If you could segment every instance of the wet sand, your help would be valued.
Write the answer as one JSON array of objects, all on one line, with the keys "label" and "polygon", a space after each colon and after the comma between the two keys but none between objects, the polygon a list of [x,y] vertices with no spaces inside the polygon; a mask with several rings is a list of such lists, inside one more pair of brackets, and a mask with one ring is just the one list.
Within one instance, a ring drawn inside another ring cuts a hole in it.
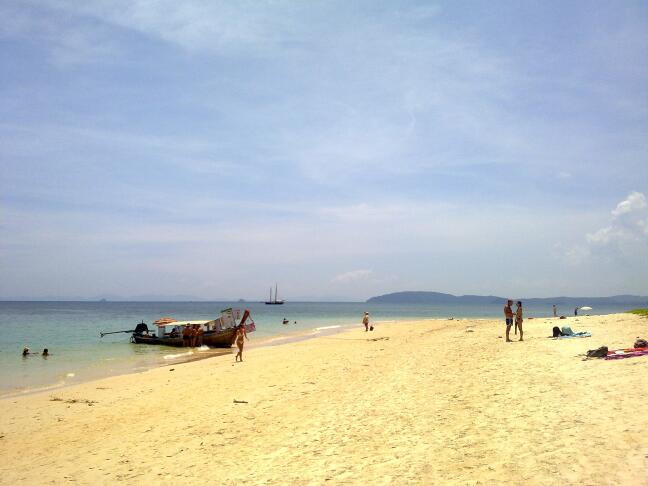
[{"label": "wet sand", "polygon": [[[0,483],[48,484],[73,481],[79,484],[125,483],[308,484],[493,484],[503,482],[535,484],[648,484],[648,356],[616,361],[582,360],[581,352],[604,345],[614,348],[630,347],[637,336],[648,337],[648,319],[628,314],[605,316],[525,320],[525,342],[505,343],[502,320],[433,320],[380,324],[372,334],[359,329],[309,340],[252,349],[244,354],[244,363],[234,363],[234,354],[90,382],[50,392],[0,400]],[[593,332],[593,338],[561,340],[546,339],[555,324]]]}]

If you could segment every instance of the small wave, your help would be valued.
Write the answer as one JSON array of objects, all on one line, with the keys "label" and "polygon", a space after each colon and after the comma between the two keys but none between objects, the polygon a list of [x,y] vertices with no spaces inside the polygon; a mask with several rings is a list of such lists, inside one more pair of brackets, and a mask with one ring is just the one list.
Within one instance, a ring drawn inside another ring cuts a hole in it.
[{"label": "small wave", "polygon": [[333,329],[339,328],[342,326],[340,325],[333,325],[331,326],[319,327],[315,328],[316,331],[320,331],[322,330]]},{"label": "small wave", "polygon": [[197,347],[197,351],[202,351],[200,352],[208,351],[211,349],[208,346],[204,345],[203,345],[198,348]]},{"label": "small wave", "polygon": [[75,373],[68,373],[67,372],[66,377],[75,377]]},{"label": "small wave", "polygon": [[193,354],[193,351],[189,351],[184,353],[174,354],[165,355],[164,354],[163,359],[174,359],[186,356],[189,356]]}]

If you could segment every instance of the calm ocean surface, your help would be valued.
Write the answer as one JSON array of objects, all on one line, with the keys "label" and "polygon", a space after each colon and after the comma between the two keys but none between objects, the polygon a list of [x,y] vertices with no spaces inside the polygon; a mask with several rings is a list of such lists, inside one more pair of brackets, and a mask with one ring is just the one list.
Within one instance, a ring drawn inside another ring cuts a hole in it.
[{"label": "calm ocean surface", "polygon": [[[230,307],[250,310],[258,331],[250,335],[251,344],[269,342],[276,338],[300,334],[317,335],[319,327],[359,325],[363,311],[369,311],[374,321],[381,321],[414,318],[457,317],[502,317],[501,305],[447,305],[339,303],[287,303],[282,306],[267,306],[261,303],[193,302],[0,302],[0,396],[75,383],[95,378],[130,372],[215,354],[230,353],[228,350],[192,350],[159,346],[137,345],[129,343],[129,334],[110,335],[100,339],[99,332],[131,329],[142,320],[149,324],[163,316],[170,316],[179,320],[212,319],[219,316],[221,310]],[[552,315],[550,306],[535,307],[526,307],[526,315],[540,317]],[[605,314],[626,311],[628,306],[609,306],[588,311],[592,314]],[[25,345],[34,353],[48,347],[51,354],[47,359],[39,356],[21,357],[21,351]],[[564,315],[572,315],[574,309],[558,309]],[[284,317],[290,320],[290,325],[281,325]]]}]

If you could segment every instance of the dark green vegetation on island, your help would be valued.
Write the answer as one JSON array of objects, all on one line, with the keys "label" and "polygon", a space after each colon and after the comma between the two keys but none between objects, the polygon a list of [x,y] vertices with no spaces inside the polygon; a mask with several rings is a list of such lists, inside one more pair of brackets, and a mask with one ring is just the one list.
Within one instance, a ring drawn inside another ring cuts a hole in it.
[{"label": "dark green vegetation on island", "polygon": [[404,291],[373,297],[367,300],[368,303],[421,304],[446,304],[450,303],[469,304],[502,304],[509,298],[530,303],[569,306],[594,305],[612,305],[616,304],[632,306],[648,306],[648,296],[621,295],[606,297],[561,297],[539,298],[528,298],[517,296],[504,297],[494,296],[465,295],[461,296],[436,292],[418,291]]},{"label": "dark green vegetation on island", "polygon": [[639,309],[634,309],[627,312],[630,313],[646,317],[648,317],[648,308],[637,308]]}]

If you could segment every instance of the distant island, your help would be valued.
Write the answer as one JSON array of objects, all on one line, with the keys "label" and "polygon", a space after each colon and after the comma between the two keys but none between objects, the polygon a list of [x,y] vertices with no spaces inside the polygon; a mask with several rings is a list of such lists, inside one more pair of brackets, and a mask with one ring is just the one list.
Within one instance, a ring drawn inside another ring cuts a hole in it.
[{"label": "distant island", "polygon": [[[447,304],[451,303],[458,304],[504,304],[508,298],[496,296],[465,295],[459,296],[444,293],[425,291],[404,291],[368,298],[366,303],[420,304]],[[617,295],[608,297],[566,297],[532,298],[510,297],[516,300],[521,300],[527,303],[550,304],[576,306],[583,305],[619,305],[644,306],[648,305],[648,296]]]}]

